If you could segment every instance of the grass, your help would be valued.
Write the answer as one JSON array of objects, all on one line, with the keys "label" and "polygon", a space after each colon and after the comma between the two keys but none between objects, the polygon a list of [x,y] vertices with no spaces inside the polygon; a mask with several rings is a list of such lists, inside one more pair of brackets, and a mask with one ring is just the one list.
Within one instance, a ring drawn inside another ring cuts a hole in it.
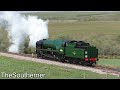
[{"label": "grass", "polygon": [[113,67],[120,68],[120,59],[100,59],[98,63],[100,65]]},{"label": "grass", "polygon": [[37,15],[39,18],[53,20],[72,20],[87,21],[104,21],[102,20],[107,21],[105,20],[110,21],[114,21],[112,20],[116,21],[120,21],[119,14],[120,16],[120,12],[70,12],[66,11],[64,12],[60,11],[62,12],[34,12],[24,13],[22,14],[29,15]]},{"label": "grass", "polygon": [[[26,73],[31,74],[45,74],[45,75],[43,79],[119,79],[119,77],[110,75],[105,75],[99,74],[92,72],[88,71],[80,70],[69,68],[62,67],[58,66],[43,64],[35,62],[30,61],[18,60],[11,58],[0,56],[0,72],[5,72],[5,73],[9,74],[13,74],[14,71],[17,74],[22,74]],[[0,75],[1,80],[2,79],[7,79],[4,77],[2,77],[2,73]],[[16,79],[18,79],[17,77]]]},{"label": "grass", "polygon": [[53,39],[57,38],[62,35],[65,36],[63,35],[68,35],[74,38],[75,39],[82,39],[82,37],[88,37],[96,35],[120,35],[120,21],[88,21],[84,22],[63,22],[55,23],[57,22],[53,23],[51,22],[47,25],[49,25],[48,27],[50,38]]},{"label": "grass", "polygon": [[[97,15],[102,13],[96,12],[88,12],[90,13],[84,12],[81,13],[77,12],[33,12],[35,13],[31,12],[27,12],[29,13],[25,13],[25,15],[36,15],[40,18],[54,20],[52,19],[56,20],[61,19],[61,20],[68,19],[78,19],[80,17],[88,16],[93,15]],[[104,14],[103,12],[102,14]]]}]

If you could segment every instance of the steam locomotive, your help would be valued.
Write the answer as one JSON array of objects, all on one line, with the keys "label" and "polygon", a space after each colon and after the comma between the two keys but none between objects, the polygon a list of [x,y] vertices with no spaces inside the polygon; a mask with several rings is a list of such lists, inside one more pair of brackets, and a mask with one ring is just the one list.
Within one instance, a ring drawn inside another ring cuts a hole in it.
[{"label": "steam locomotive", "polygon": [[85,65],[96,66],[96,62],[98,61],[98,50],[95,46],[91,46],[90,44],[83,41],[69,40],[52,40],[42,39],[44,40],[40,40],[36,42],[36,52],[38,59],[39,57],[44,58],[52,58],[54,60],[62,62],[77,63],[75,64]]}]

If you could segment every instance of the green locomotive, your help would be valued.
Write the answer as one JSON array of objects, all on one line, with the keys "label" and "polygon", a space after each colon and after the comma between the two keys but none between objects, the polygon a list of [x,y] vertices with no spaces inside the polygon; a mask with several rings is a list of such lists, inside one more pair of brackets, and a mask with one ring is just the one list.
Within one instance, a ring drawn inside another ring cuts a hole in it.
[{"label": "green locomotive", "polygon": [[50,40],[42,39],[44,40],[37,41],[36,44],[36,51],[38,59],[40,57],[44,58],[48,57],[49,58],[53,58],[55,60],[62,62],[77,63],[75,64],[88,65],[95,66],[97,61],[98,61],[98,49],[95,47],[90,45],[90,44],[83,41],[67,40]]}]

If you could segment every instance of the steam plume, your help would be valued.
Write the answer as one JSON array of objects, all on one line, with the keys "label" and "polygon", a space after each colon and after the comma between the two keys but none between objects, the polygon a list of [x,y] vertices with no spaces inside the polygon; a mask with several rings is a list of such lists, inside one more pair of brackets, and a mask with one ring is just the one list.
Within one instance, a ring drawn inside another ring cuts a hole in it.
[{"label": "steam plume", "polygon": [[45,39],[49,37],[48,32],[48,21],[45,21],[41,19],[37,19],[39,18],[36,16],[26,16],[22,14],[19,13],[21,12],[11,11],[1,11],[0,14],[0,25],[2,26],[6,26],[6,30],[8,33],[10,43],[11,43],[13,44],[9,47],[8,51],[11,52],[19,53],[19,49],[21,44],[23,44],[26,36],[29,36],[30,40],[29,45],[30,46],[36,47],[35,46],[36,41],[43,39]]}]

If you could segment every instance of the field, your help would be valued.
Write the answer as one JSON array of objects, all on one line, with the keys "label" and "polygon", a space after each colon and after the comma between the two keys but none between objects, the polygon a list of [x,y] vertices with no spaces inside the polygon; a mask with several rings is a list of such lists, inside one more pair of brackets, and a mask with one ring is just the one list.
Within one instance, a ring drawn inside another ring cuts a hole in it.
[{"label": "field", "polygon": [[74,22],[66,22],[62,21],[64,22],[50,22],[48,27],[49,31],[50,38],[53,39],[57,38],[62,35],[65,36],[63,35],[68,35],[72,37],[74,39],[80,40],[84,38],[81,37],[86,37],[86,38],[99,35],[120,35],[120,21],[86,21],[82,22],[78,21]]},{"label": "field", "polygon": [[[40,79],[119,79],[119,77],[115,76],[107,75],[103,75],[95,73],[88,71],[74,69],[62,67],[51,65],[43,64],[35,62],[29,61],[19,60],[21,61],[17,60],[14,60],[16,59],[1,56],[0,59],[0,73],[1,71],[0,78],[3,79],[7,79],[4,77],[2,77],[2,72],[9,74],[13,74],[15,72],[17,77],[18,73],[19,74],[25,74],[23,73],[34,74],[42,74],[46,75],[42,78],[37,78]],[[20,79],[22,78],[17,78],[19,77],[19,75],[16,79]],[[31,79],[33,79],[32,77]],[[29,78],[30,80],[30,77]]]},{"label": "field", "polygon": [[111,67],[120,68],[120,59],[100,59],[98,63],[98,65],[108,66]]},{"label": "field", "polygon": [[23,14],[28,15],[37,15],[39,19],[40,18],[44,19],[47,20],[45,19],[54,20],[72,20],[87,21],[119,21],[120,19],[120,12],[101,12],[103,11],[99,12],[75,12],[67,11],[63,12],[57,11],[59,12],[30,12],[24,13],[23,11]]}]

